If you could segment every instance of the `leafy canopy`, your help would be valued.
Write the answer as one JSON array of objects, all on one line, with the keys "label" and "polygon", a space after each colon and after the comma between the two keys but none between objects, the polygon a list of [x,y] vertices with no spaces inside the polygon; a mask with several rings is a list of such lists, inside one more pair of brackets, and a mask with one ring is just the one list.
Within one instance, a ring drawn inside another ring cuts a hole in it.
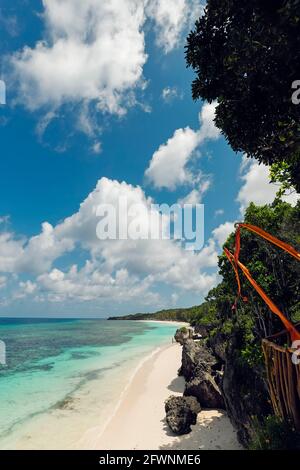
[{"label": "leafy canopy", "polygon": [[[237,312],[231,309],[237,294],[237,285],[234,272],[225,255],[220,255],[219,260],[220,273],[223,279],[219,285],[210,291],[206,300],[214,303],[219,321],[219,329],[224,332],[239,332],[241,357],[252,360],[254,351],[260,349],[261,339],[285,329],[280,320],[274,315],[242,274],[240,274],[243,295],[248,298],[248,302],[239,301]],[[242,229],[240,259],[248,268],[253,277],[286,316],[293,321],[300,321],[300,265],[293,257],[254,234]],[[251,203],[245,213],[245,222],[262,227],[270,233],[293,246],[300,252],[300,202],[294,207],[277,199],[272,205],[258,206]],[[231,234],[225,244],[229,250],[234,251],[234,234]]]},{"label": "leafy canopy", "polygon": [[194,99],[202,98],[210,102],[217,100],[218,104],[216,111],[216,123],[235,152],[240,151],[268,165],[277,164],[273,177],[278,173],[278,164],[285,162],[284,171],[279,171],[280,175],[300,192],[300,106],[292,103],[292,83],[300,78],[300,0],[216,0],[208,0],[204,16],[197,21],[194,30],[188,35],[186,50],[187,65],[193,68],[197,76],[192,85],[192,94]]}]

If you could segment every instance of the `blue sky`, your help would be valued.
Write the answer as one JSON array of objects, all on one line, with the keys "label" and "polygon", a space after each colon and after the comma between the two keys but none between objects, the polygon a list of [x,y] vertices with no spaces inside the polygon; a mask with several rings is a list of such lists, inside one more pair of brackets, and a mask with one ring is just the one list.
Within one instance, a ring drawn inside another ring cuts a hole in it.
[{"label": "blue sky", "polygon": [[[214,104],[192,102],[190,91],[193,72],[185,67],[184,40],[195,19],[203,12],[199,1],[191,0],[123,0],[74,0],[14,1],[2,0],[0,10],[1,78],[7,85],[7,104],[0,107],[1,158],[0,163],[0,315],[29,316],[103,316],[141,311],[154,311],[160,308],[199,304],[210,288],[218,283],[217,258],[223,243],[251,199],[260,204],[271,202],[277,187],[268,184],[268,169],[234,154],[213,124]],[[114,203],[120,193],[148,208],[150,198],[157,203],[193,202],[205,204],[205,245],[200,253],[188,253],[173,242],[101,242],[95,239],[96,219],[93,209],[95,203]]]}]

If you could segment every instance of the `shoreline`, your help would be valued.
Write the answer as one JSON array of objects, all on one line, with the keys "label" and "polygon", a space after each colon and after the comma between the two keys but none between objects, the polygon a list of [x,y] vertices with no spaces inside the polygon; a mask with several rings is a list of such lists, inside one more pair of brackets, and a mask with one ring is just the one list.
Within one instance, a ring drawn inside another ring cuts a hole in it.
[{"label": "shoreline", "polygon": [[143,322],[152,323],[156,323],[169,325],[178,326],[185,326],[187,327],[191,325],[187,322],[183,322],[170,320],[130,320],[132,321]]},{"label": "shoreline", "polygon": [[[178,436],[172,433],[166,423],[164,405],[167,398],[172,395],[182,396],[185,385],[185,378],[177,376],[181,364],[182,348],[178,343],[164,342],[155,346],[144,355],[133,349],[121,367],[113,368],[106,372],[104,383],[101,375],[88,381],[75,392],[71,394],[66,406],[52,408],[36,416],[16,429],[14,433],[3,439],[1,449],[64,450],[156,450],[241,449],[232,426],[225,412],[218,410],[202,410],[198,417],[198,421],[189,434]],[[47,429],[47,440],[46,440],[42,429]],[[174,326],[181,322],[168,322]],[[167,322],[154,321],[159,324]]]},{"label": "shoreline", "polygon": [[118,406],[100,435],[91,431],[89,448],[100,450],[158,450],[162,449],[177,450],[195,450],[199,449],[232,450],[242,449],[237,440],[236,433],[225,412],[220,410],[203,410],[199,413],[197,424],[193,426],[191,433],[181,436],[177,436],[170,431],[165,420],[164,402],[171,395],[182,395],[184,388],[184,378],[176,375],[181,363],[181,347],[177,343],[163,347],[148,357],[136,371],[126,390],[122,392]]},{"label": "shoreline", "polygon": [[123,389],[110,415],[107,419],[104,424],[98,425],[91,428],[87,430],[84,434],[78,441],[73,443],[70,447],[70,449],[83,450],[94,450],[98,449],[97,444],[116,415],[117,415],[118,411],[122,405],[124,399],[134,380],[136,376],[143,366],[146,363],[165,348],[170,346],[159,346],[153,350],[144,357],[139,362],[134,369]]},{"label": "shoreline", "polygon": [[[101,434],[103,429],[113,416],[138,370],[143,367],[144,363],[163,348],[170,344],[171,332],[175,331],[176,326],[160,328],[158,324],[155,328],[142,328],[144,335],[134,334],[130,341],[105,347],[100,358],[98,353],[80,361],[72,364],[73,371],[65,375],[62,369],[61,374],[65,381],[69,380],[72,385],[71,391],[59,397],[54,396],[51,404],[28,418],[21,423],[17,423],[12,431],[2,435],[0,445],[1,449],[33,449],[40,450],[85,449],[94,448],[93,439]],[[47,440],[41,430],[47,429]],[[59,356],[57,362],[59,366]]]}]

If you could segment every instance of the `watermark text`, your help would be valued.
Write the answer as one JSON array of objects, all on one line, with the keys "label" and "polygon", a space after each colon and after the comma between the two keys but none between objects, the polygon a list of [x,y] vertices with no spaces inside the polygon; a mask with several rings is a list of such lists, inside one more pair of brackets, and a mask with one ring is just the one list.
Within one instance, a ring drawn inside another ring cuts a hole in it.
[{"label": "watermark text", "polygon": [[96,216],[101,218],[96,227],[96,235],[99,240],[171,240],[180,241],[186,250],[198,251],[204,246],[204,204],[175,204],[171,205],[165,204],[155,204],[147,205],[140,203],[129,203],[127,198],[122,196],[118,199],[117,204],[101,204],[96,207]]},{"label": "watermark text", "polygon": [[6,105],[6,85],[4,81],[2,80],[0,80],[0,105]]}]

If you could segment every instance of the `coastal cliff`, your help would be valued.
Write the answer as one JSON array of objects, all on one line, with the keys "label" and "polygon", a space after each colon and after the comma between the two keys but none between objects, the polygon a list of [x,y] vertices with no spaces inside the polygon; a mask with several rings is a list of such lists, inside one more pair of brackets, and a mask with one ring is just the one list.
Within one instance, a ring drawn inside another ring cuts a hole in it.
[{"label": "coastal cliff", "polygon": [[[238,335],[227,335],[223,333],[209,333],[200,340],[187,339],[183,340],[181,366],[177,373],[185,378],[185,387],[182,401],[178,400],[174,404],[177,408],[175,415],[180,419],[184,416],[184,425],[187,433],[190,426],[195,420],[194,412],[195,406],[191,406],[183,398],[195,398],[198,402],[201,409],[214,409],[225,410],[233,426],[236,430],[238,440],[245,449],[259,449],[268,447],[272,449],[299,449],[300,435],[289,422],[283,422],[274,416],[269,397],[267,380],[263,366],[246,368],[245,364],[240,357]],[[174,422],[174,412],[171,430],[178,427],[178,423]]]},{"label": "coastal cliff", "polygon": [[185,343],[182,350],[182,366],[180,372],[187,379],[185,394],[195,396],[203,407],[212,408],[225,408],[232,423],[237,430],[237,434],[240,442],[247,447],[253,439],[253,420],[255,416],[263,417],[272,413],[267,385],[263,369],[248,369],[247,374],[241,365],[236,351],[233,338],[228,342],[228,338],[220,335],[218,339],[214,338],[214,341],[208,341],[200,343],[196,343],[190,340]]},{"label": "coastal cliff", "polygon": [[233,335],[229,338],[221,334],[214,337],[208,344],[212,352],[223,361],[223,373],[220,385],[225,404],[226,410],[233,424],[238,431],[238,438],[243,445],[249,446],[255,437],[255,424],[257,419],[262,423],[265,417],[270,416],[273,412],[270,402],[267,380],[264,368],[262,364],[255,367],[251,367],[246,364],[240,358],[238,339],[238,335]]},{"label": "coastal cliff", "polygon": [[[181,372],[187,381],[184,396],[193,396],[198,399],[200,406],[214,406],[225,407],[230,420],[237,430],[240,442],[247,448],[264,449],[300,449],[300,435],[290,418],[275,416],[269,394],[265,360],[261,341],[283,330],[282,322],[270,309],[267,303],[259,296],[245,277],[240,276],[240,290],[239,292],[235,271],[224,253],[221,253],[218,264],[221,280],[219,284],[208,292],[204,302],[198,306],[185,309],[162,310],[153,314],[139,314],[122,318],[129,320],[168,320],[189,322],[197,335],[202,337],[201,341],[191,342],[188,338],[183,347]],[[267,295],[292,323],[297,324],[300,320],[300,265],[286,254],[269,247],[267,243],[248,231],[241,231],[240,236],[240,257],[254,279]],[[245,211],[244,224],[263,228],[270,234],[291,245],[299,252],[300,214],[300,201],[293,207],[277,198],[272,204],[257,206],[251,203]],[[231,253],[235,252],[236,242],[236,233],[231,233],[223,246]]]},{"label": "coastal cliff", "polygon": [[[255,376],[244,377],[240,375],[240,370],[233,352],[233,344],[225,346],[225,338],[221,336],[213,342],[207,337],[200,341],[195,341],[191,339],[187,339],[183,342],[181,366],[178,373],[184,377],[186,381],[183,397],[195,397],[202,408],[225,409],[237,433],[238,439],[243,446],[248,447],[253,439],[253,416],[267,416],[271,411],[266,383],[259,370]],[[187,407],[186,403],[177,401],[178,406]]]}]

